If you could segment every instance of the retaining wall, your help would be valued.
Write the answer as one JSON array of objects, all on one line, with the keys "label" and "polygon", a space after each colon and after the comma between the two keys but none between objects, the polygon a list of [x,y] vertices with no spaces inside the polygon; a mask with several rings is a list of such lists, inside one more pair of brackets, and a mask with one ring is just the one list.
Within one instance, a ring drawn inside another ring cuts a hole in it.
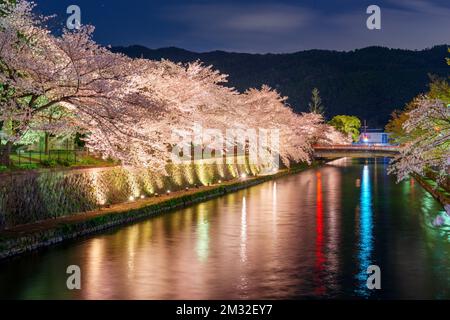
[{"label": "retaining wall", "polygon": [[151,196],[155,193],[164,193],[168,190],[175,191],[183,189],[187,186],[215,184],[220,180],[226,181],[239,176],[243,173],[251,175],[259,173],[260,168],[249,164],[209,164],[204,162],[168,165],[167,169],[169,176],[156,174],[144,169],[134,169],[123,167],[115,167],[63,170],[53,170],[18,173],[6,173],[0,174],[0,230],[8,229],[15,226],[97,209],[102,206],[125,202],[132,198]]}]

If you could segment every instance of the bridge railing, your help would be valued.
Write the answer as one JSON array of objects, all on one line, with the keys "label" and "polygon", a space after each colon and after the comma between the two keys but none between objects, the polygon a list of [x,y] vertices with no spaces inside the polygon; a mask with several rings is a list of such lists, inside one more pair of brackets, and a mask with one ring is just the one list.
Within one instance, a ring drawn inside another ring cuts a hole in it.
[{"label": "bridge railing", "polygon": [[394,146],[372,145],[317,145],[313,147],[316,150],[360,150],[381,151],[399,151],[399,147],[398,146]]}]

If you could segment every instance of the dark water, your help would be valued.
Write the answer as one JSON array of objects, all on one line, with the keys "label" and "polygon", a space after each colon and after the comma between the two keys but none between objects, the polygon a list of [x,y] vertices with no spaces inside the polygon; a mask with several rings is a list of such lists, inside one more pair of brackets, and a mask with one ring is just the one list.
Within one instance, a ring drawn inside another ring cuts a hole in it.
[{"label": "dark water", "polygon": [[[436,201],[413,180],[396,184],[392,177],[385,175],[387,163],[361,160],[341,160],[325,167],[270,182],[186,209],[121,228],[77,242],[61,245],[0,264],[0,298],[37,299],[58,298],[67,299],[160,299],[331,298],[450,298],[450,220]],[[81,291],[69,291],[66,287],[66,269],[68,265],[80,265],[83,285]],[[366,285],[367,275],[366,270],[369,265],[379,265],[381,272],[381,290],[369,290]],[[444,225],[435,228],[432,223],[439,214],[444,218]]]}]

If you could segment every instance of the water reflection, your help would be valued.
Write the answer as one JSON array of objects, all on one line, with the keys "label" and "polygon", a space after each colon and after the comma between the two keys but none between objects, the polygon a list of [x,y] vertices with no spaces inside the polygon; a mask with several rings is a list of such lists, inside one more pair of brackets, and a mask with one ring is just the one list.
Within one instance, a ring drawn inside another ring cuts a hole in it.
[{"label": "water reflection", "polygon": [[95,299],[95,292],[98,292],[102,289],[98,287],[99,282],[97,281],[101,278],[101,272],[107,272],[107,270],[102,268],[102,266],[106,266],[104,259],[105,258],[104,254],[105,246],[105,239],[94,239],[90,244],[87,249],[88,259],[87,258],[86,288],[89,288],[86,292],[88,299]]},{"label": "water reflection", "polygon": [[240,256],[241,260],[244,264],[247,260],[246,252],[247,240],[247,214],[246,199],[244,196],[242,200],[241,221],[241,236],[240,249],[241,247]]},{"label": "water reflection", "polygon": [[[438,227],[431,224],[443,211],[438,203],[418,185],[410,182],[395,184],[395,179],[386,175],[386,163],[380,161],[375,172],[374,161],[353,161],[346,158],[319,169],[314,169],[238,192],[179,211],[163,215],[75,242],[66,244],[0,264],[0,298],[113,299],[223,299],[344,298],[449,298],[450,252],[449,221]],[[382,271],[382,290],[376,293],[366,290],[366,269],[371,264],[379,265]],[[66,287],[66,267],[72,264],[80,265],[82,272],[82,291],[68,291]],[[354,182],[360,178],[359,188]]]},{"label": "water reflection", "polygon": [[326,289],[323,282],[324,280],[324,270],[325,258],[323,250],[324,236],[323,213],[322,187],[322,182],[321,173],[317,171],[317,178],[316,185],[317,183],[316,204],[316,239],[315,262],[315,281],[316,283],[315,294],[320,296],[325,294]]},{"label": "water reflection", "polygon": [[[326,237],[327,241],[326,250],[326,259],[327,263],[326,268],[326,278],[327,286],[332,290],[338,290],[339,284],[337,280],[339,277],[339,251],[341,232],[340,220],[342,207],[341,206],[342,196],[341,187],[341,180],[342,172],[336,168],[326,167],[323,171],[325,179],[325,184],[327,187],[326,200],[323,202],[326,203]],[[345,162],[345,166],[348,166],[348,162]]]},{"label": "water reflection", "polygon": [[367,269],[371,264],[371,256],[373,248],[373,238],[372,231],[373,227],[372,212],[372,196],[369,166],[364,164],[361,182],[360,201],[360,212],[359,241],[359,253],[358,257],[359,263],[359,272],[357,276],[359,283],[358,294],[364,296],[369,296],[369,291],[366,286],[367,280]]},{"label": "water reflection", "polygon": [[247,274],[246,270],[247,256],[247,208],[245,195],[242,200],[241,219],[241,228],[240,251],[240,260],[242,265],[242,269],[238,289],[241,293],[241,298],[247,298],[248,282]]},{"label": "water reflection", "polygon": [[197,251],[198,257],[201,262],[206,261],[208,257],[209,243],[209,223],[207,217],[207,212],[203,210],[201,210],[198,215],[197,220],[198,218],[197,230],[198,234],[197,239]]}]

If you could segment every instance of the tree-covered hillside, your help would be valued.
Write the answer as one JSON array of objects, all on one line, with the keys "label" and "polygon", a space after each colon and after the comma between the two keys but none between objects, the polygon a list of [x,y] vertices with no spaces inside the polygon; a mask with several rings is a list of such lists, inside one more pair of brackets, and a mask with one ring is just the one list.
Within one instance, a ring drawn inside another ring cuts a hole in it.
[{"label": "tree-covered hillside", "polygon": [[307,111],[312,89],[316,87],[320,90],[322,100],[326,109],[325,114],[328,119],[340,114],[356,115],[373,127],[384,127],[394,109],[400,109],[418,93],[426,91],[430,73],[444,77],[448,77],[448,67],[445,60],[447,53],[447,45],[419,51],[415,51],[372,47],[346,52],[319,50],[311,50],[288,54],[251,54],[216,51],[205,53],[196,53],[177,48],[149,49],[141,46],[121,47],[112,48],[117,52],[122,52],[132,57],[141,57],[158,60],[163,58],[178,62],[194,61],[198,59],[229,75],[229,84],[241,91],[251,87],[259,87],[263,84],[267,84],[278,90],[284,95],[290,96],[288,102],[298,111]]}]

